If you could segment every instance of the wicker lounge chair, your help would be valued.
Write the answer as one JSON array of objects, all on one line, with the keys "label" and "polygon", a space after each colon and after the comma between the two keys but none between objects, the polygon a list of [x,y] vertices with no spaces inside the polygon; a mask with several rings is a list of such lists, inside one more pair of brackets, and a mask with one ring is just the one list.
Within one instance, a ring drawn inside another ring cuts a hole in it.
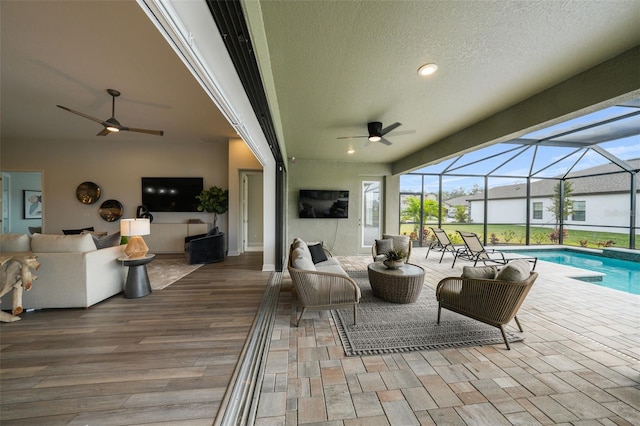
[{"label": "wicker lounge chair", "polygon": [[450,240],[448,236],[444,230],[440,228],[435,228],[431,227],[431,229],[437,240],[430,244],[427,252],[425,258],[428,258],[430,251],[442,252],[442,254],[439,263],[441,263],[445,254],[448,252],[453,254],[455,259],[458,250],[464,250],[464,247],[456,247]]},{"label": "wicker lounge chair", "polygon": [[475,267],[480,260],[485,264],[488,262],[503,265],[505,265],[509,262],[518,259],[523,259],[528,261],[533,264],[531,270],[535,270],[537,262],[537,257],[513,257],[505,256],[505,253],[492,249],[486,249],[478,237],[476,233],[457,231],[461,237],[465,245],[465,249],[460,249],[456,251],[453,263],[452,268],[458,258],[466,259],[474,262]]},{"label": "wicker lounge chair", "polygon": [[516,315],[519,309],[538,275],[536,272],[531,272],[529,278],[524,281],[518,282],[503,281],[492,279],[471,279],[459,277],[452,277],[441,280],[437,286],[436,295],[439,304],[437,322],[440,323],[441,309],[444,308],[495,327],[499,328],[507,348],[510,349],[504,329],[504,326],[514,319],[521,333],[522,327]]}]

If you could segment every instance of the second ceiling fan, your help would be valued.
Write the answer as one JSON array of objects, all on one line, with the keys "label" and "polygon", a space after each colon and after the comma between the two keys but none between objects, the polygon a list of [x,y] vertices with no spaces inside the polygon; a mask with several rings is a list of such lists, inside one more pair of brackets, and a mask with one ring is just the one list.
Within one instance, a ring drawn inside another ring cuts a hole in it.
[{"label": "second ceiling fan", "polygon": [[[336,139],[368,138],[367,145],[371,142],[379,142],[386,145],[392,145],[392,142],[391,142],[383,136],[388,134],[400,126],[401,126],[401,123],[397,122],[390,125],[382,129],[382,122],[367,122],[368,135],[351,136],[339,137]],[[388,136],[397,136],[397,135],[413,133],[416,132],[413,130],[407,130],[409,131],[396,132]]]}]

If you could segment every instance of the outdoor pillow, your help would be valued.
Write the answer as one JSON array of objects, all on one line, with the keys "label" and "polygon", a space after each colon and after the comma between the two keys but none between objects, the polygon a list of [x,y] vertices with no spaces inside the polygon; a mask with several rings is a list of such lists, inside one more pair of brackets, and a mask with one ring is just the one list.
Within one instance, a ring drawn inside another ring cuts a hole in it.
[{"label": "outdoor pillow", "polygon": [[495,279],[497,274],[497,266],[472,267],[474,266],[464,266],[463,269],[462,278],[473,279]]},{"label": "outdoor pillow", "polygon": [[401,249],[408,253],[411,242],[409,235],[394,235],[384,234],[383,237],[385,239],[393,239],[393,249]]},{"label": "outdoor pillow", "polygon": [[299,246],[298,248],[294,249],[291,254],[292,258],[292,264],[294,268],[298,269],[315,271],[316,269],[310,256],[307,256],[305,250]]},{"label": "outdoor pillow", "polygon": [[318,243],[319,244],[309,245],[308,244],[308,248],[311,254],[312,260],[314,264],[318,264],[319,263],[327,260],[328,259],[325,252],[324,251],[322,245]]},{"label": "outdoor pillow", "polygon": [[496,280],[518,282],[526,280],[530,275],[530,268],[529,263],[525,260],[515,260],[510,262],[499,271],[496,277]]},{"label": "outdoor pillow", "polygon": [[394,243],[393,239],[389,238],[385,239],[381,239],[381,240],[376,239],[376,250],[377,254],[382,254],[386,253],[394,248]]}]

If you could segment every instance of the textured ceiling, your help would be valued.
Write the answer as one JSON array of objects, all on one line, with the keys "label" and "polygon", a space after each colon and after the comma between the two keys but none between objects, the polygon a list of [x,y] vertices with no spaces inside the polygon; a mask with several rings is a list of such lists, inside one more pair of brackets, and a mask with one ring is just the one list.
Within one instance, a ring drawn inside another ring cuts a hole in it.
[{"label": "textured ceiling", "polygon": [[[627,50],[640,43],[640,3],[633,1],[615,2],[615,7],[608,1],[331,1],[272,1],[260,1],[260,13],[255,13],[247,6],[264,78],[270,91],[270,102],[279,113],[279,128],[289,157],[350,161],[391,161],[400,159]],[[403,124],[397,131],[415,130],[415,133],[390,137],[392,148],[375,142],[367,145],[367,138],[338,140],[340,136],[365,135],[368,121],[382,121],[385,126],[397,121]],[[416,71],[423,63],[435,62],[440,69],[427,79],[418,77]],[[350,146],[357,151],[351,157],[345,153]]]},{"label": "textured ceiling", "polygon": [[[640,1],[594,1],[248,1],[244,3],[280,144],[289,157],[385,163],[403,158],[578,73],[640,44]],[[77,140],[80,147],[97,142],[210,143],[237,136],[135,1],[1,1],[0,6],[1,30],[1,136],[3,140]],[[106,120],[111,114],[111,100],[105,89],[113,88],[123,92],[116,104],[116,117],[126,126],[165,130],[163,137],[127,132],[97,138],[100,125],[55,107],[56,103]],[[366,139],[336,140],[340,136],[365,135],[367,121],[382,121],[385,126],[397,121],[404,124],[397,131],[415,130],[413,134],[390,137],[392,148],[373,143],[365,148]],[[419,79],[415,70],[425,62],[436,62],[440,70],[429,79]],[[349,145],[356,149],[354,156],[345,155]]]}]

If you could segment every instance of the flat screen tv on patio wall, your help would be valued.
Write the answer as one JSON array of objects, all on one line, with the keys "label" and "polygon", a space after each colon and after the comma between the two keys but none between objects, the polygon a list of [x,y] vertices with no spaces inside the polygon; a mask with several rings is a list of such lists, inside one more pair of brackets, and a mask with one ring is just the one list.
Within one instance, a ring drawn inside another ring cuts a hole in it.
[{"label": "flat screen tv on patio wall", "polygon": [[149,212],[196,212],[199,202],[195,197],[201,193],[203,189],[203,178],[199,177],[195,178],[191,177],[142,177],[142,204],[146,206]]},{"label": "flat screen tv on patio wall", "polygon": [[319,219],[328,218],[348,218],[349,195],[349,191],[345,190],[306,190],[300,190],[299,197],[299,218],[315,218]]}]

